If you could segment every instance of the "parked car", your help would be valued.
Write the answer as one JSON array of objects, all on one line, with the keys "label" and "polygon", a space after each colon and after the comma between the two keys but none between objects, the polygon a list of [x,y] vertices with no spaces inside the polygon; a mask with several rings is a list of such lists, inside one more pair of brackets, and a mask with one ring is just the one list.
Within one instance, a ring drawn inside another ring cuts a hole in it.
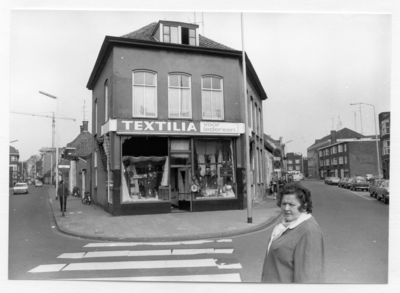
[{"label": "parked car", "polygon": [[43,187],[43,183],[40,181],[36,181],[35,183],[35,187]]},{"label": "parked car", "polygon": [[338,184],[340,180],[340,178],[338,177],[331,177],[330,179],[330,183],[328,184],[333,185],[338,185]]},{"label": "parked car", "polygon": [[344,182],[349,178],[346,177],[342,177],[339,182],[338,185],[338,187],[344,187],[342,186]]},{"label": "parked car", "polygon": [[13,194],[23,193],[28,194],[28,184],[26,183],[16,183],[14,187],[13,188]]},{"label": "parked car", "polygon": [[354,177],[349,185],[349,189],[355,191],[359,189],[362,190],[368,191],[369,187],[369,183],[364,177],[360,176],[355,176],[357,177]]},{"label": "parked car", "polygon": [[326,177],[324,181],[324,183],[329,185],[329,182],[331,177]]},{"label": "parked car", "polygon": [[343,183],[343,188],[349,189],[351,183],[353,179],[353,177],[349,177],[351,178],[346,178],[348,179],[344,182]]},{"label": "parked car", "polygon": [[384,180],[380,179],[372,179],[371,183],[370,181],[369,192],[371,197],[375,197],[376,199],[376,193],[377,189],[382,182]]},{"label": "parked car", "polygon": [[371,174],[366,174],[365,177],[367,181],[371,182],[374,178],[375,177]]},{"label": "parked car", "polygon": [[389,180],[383,180],[377,189],[376,194],[377,201],[378,200],[383,200],[385,204],[388,204],[389,202]]}]

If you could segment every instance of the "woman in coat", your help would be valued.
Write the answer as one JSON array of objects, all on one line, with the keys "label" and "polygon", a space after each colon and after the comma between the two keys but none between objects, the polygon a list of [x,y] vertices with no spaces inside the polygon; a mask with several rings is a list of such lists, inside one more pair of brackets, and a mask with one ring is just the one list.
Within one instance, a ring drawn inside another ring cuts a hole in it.
[{"label": "woman in coat", "polygon": [[269,241],[266,256],[264,262],[262,274],[262,282],[269,283],[325,283],[324,239],[321,229],[312,215],[312,204],[310,192],[298,182],[292,182],[284,185],[283,189],[277,203],[281,208],[283,216],[282,222],[275,227]]}]

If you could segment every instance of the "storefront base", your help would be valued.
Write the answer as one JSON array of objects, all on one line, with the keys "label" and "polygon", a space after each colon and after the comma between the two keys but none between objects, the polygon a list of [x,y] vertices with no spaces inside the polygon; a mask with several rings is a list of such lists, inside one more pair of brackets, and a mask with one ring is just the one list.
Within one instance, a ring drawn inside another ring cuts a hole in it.
[{"label": "storefront base", "polygon": [[237,210],[238,208],[238,200],[236,199],[225,199],[221,200],[203,200],[205,201],[199,200],[193,202],[193,206],[192,211],[195,212],[212,211],[233,210]]}]

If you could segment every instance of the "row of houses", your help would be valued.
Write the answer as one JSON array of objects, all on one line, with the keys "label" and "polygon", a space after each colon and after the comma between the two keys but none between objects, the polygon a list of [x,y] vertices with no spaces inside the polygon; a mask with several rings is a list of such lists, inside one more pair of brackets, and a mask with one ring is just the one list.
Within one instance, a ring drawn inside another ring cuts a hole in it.
[{"label": "row of houses", "polygon": [[330,134],[320,139],[315,140],[315,143],[307,149],[308,167],[308,171],[309,177],[320,179],[333,176],[341,178],[343,177],[362,176],[369,174],[376,176],[380,174],[383,179],[390,179],[390,112],[383,112],[378,115],[379,121],[379,135],[372,135],[366,136],[347,128],[344,128],[338,131],[332,130]]}]

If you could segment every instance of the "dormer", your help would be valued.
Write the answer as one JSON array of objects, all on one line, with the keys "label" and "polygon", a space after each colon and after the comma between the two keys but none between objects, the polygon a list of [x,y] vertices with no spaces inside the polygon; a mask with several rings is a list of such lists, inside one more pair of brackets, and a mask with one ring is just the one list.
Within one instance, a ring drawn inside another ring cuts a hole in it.
[{"label": "dormer", "polygon": [[181,44],[193,46],[199,46],[199,42],[198,25],[189,23],[176,22],[172,21],[159,21],[153,31],[152,35],[157,41],[167,43]]}]

